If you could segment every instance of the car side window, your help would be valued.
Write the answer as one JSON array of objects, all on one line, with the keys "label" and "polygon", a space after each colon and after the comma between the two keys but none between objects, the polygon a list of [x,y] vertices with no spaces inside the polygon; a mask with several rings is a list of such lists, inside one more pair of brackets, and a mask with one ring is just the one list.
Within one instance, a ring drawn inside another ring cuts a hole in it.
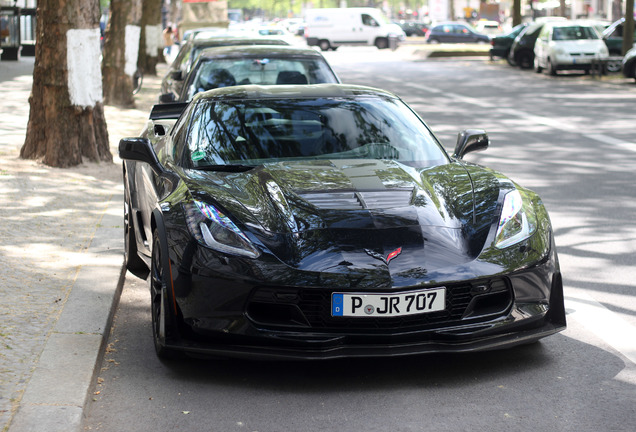
[{"label": "car side window", "polygon": [[187,124],[190,122],[186,119],[190,116],[184,113],[177,122],[171,132],[172,140],[172,156],[175,161],[179,160],[186,138],[188,130]]},{"label": "car side window", "polygon": [[459,25],[455,27],[455,31],[454,32],[458,34],[465,34],[469,33],[469,30],[465,26]]},{"label": "car side window", "polygon": [[369,15],[367,14],[362,14],[362,21],[364,25],[377,27],[379,26],[375,19]]}]

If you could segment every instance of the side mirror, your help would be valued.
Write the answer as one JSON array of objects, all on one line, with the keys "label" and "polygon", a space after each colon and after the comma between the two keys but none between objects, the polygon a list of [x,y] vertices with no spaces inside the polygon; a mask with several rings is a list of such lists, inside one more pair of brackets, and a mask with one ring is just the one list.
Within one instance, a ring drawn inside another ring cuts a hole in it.
[{"label": "side mirror", "polygon": [[159,102],[162,103],[168,103],[175,102],[175,95],[172,93],[164,93],[159,96]]},{"label": "side mirror", "polygon": [[180,70],[174,70],[170,72],[170,78],[173,80],[178,81],[182,81],[183,79],[183,72]]},{"label": "side mirror", "polygon": [[488,136],[484,130],[474,129],[466,129],[458,134],[458,137],[453,156],[458,159],[462,159],[467,153],[486,150],[489,145],[489,140]]},{"label": "side mirror", "polygon": [[154,172],[158,175],[163,174],[164,170],[158,159],[153,147],[148,139],[144,138],[125,138],[120,140],[119,145],[119,155],[121,159],[139,161],[148,163]]}]

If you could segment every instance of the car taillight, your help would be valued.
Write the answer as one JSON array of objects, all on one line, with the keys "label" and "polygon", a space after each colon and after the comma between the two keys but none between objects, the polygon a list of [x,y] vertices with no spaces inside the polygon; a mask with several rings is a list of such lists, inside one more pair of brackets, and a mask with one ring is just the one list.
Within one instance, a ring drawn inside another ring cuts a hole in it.
[{"label": "car taillight", "polygon": [[427,38],[428,38],[431,32],[431,29],[427,29],[424,37]]}]

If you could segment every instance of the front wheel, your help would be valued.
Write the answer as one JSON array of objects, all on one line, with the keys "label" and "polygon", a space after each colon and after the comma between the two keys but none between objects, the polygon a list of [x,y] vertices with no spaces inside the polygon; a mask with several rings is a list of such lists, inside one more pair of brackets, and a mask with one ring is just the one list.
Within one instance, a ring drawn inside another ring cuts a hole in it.
[{"label": "front wheel", "polygon": [[169,261],[167,256],[167,252],[162,249],[158,232],[156,229],[153,233],[153,239],[152,254],[150,276],[151,314],[154,347],[158,357],[162,359],[173,359],[179,357],[179,352],[167,347],[166,341],[176,336],[174,306],[169,300]]},{"label": "front wheel", "polygon": [[606,67],[606,71],[610,73],[615,73],[620,72],[622,68],[621,61],[611,61],[607,63]]},{"label": "front wheel", "polygon": [[555,76],[557,75],[557,71],[556,67],[550,59],[548,59],[548,69],[549,73],[551,76]]},{"label": "front wheel", "polygon": [[388,40],[385,38],[378,38],[375,43],[376,47],[379,49],[384,49],[388,48]]},{"label": "front wheel", "polygon": [[328,40],[320,40],[319,43],[319,47],[321,50],[322,51],[327,51],[331,48],[330,44]]}]

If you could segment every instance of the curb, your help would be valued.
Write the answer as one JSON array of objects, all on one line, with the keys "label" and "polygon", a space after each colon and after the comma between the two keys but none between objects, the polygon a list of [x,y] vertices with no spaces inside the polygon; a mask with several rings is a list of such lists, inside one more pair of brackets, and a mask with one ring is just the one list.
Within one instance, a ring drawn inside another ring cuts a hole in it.
[{"label": "curb", "polygon": [[99,370],[104,351],[103,346],[107,341],[115,310],[120,297],[126,270],[123,264],[123,220],[122,211],[123,191],[111,197],[85,253],[92,263],[80,268],[55,326],[49,335],[41,355],[21,400],[20,406],[9,427],[8,432],[60,432],[81,431],[85,404],[91,399],[89,393],[94,385],[94,379]]}]

